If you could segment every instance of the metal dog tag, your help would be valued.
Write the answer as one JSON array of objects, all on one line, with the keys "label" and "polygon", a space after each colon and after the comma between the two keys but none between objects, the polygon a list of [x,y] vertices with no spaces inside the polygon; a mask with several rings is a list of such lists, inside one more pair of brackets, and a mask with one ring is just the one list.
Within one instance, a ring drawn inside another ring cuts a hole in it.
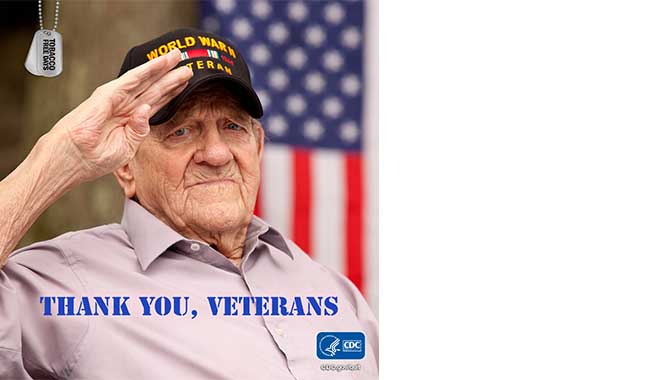
[{"label": "metal dog tag", "polygon": [[36,75],[40,75],[37,66],[38,62],[37,61],[36,50],[38,30],[34,35],[33,39],[30,46],[27,57],[25,61],[25,67],[31,74]]},{"label": "metal dog tag", "polygon": [[33,74],[48,77],[53,77],[59,75],[62,71],[63,67],[62,56],[62,39],[59,33],[51,30],[41,29],[35,33],[25,65],[26,69]]}]

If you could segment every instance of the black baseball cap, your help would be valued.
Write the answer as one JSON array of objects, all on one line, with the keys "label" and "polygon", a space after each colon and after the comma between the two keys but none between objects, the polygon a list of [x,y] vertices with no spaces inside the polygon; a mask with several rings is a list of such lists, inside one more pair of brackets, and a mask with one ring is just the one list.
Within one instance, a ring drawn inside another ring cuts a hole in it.
[{"label": "black baseball cap", "polygon": [[130,70],[157,57],[168,53],[174,49],[180,49],[182,57],[177,67],[184,65],[190,66],[194,73],[185,89],[150,118],[149,122],[152,126],[164,123],[172,117],[190,93],[200,86],[214,81],[225,85],[238,96],[243,106],[252,117],[259,119],[263,114],[263,109],[260,101],[252,86],[248,67],[242,55],[233,43],[222,37],[193,28],[182,28],[167,33],[154,39],[131,48],[126,55],[119,73],[118,77]]}]

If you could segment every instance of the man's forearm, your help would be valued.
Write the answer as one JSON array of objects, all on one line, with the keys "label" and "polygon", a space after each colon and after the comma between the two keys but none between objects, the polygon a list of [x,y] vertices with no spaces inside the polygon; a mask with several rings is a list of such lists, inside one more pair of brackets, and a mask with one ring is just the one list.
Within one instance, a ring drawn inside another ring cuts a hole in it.
[{"label": "man's forearm", "polygon": [[21,239],[36,220],[46,209],[67,191],[80,182],[79,160],[75,152],[65,138],[58,133],[53,131],[41,137],[27,157],[13,172],[0,182],[0,268],[5,264],[9,255]]},{"label": "man's forearm", "polygon": [[0,268],[4,265],[10,253],[42,212],[67,191],[81,182],[90,181],[110,173],[128,163],[134,156],[143,140],[147,137],[150,129],[148,120],[173,98],[179,94],[192,76],[194,71],[183,65],[174,69],[182,58],[180,50],[175,48],[169,53],[158,57],[97,88],[91,96],[57,122],[50,132],[41,137],[26,159],[6,178],[0,182]]}]

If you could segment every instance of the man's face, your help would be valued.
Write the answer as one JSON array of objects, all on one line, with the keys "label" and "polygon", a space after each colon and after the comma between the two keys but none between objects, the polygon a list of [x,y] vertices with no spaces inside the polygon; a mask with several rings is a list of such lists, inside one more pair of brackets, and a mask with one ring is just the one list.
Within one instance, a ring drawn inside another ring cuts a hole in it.
[{"label": "man's face", "polygon": [[142,144],[131,165],[137,198],[141,204],[178,231],[185,232],[190,231],[202,235],[226,231],[248,225],[252,216],[260,179],[260,162],[263,149],[263,131],[257,122],[239,106],[229,92],[222,91],[192,95],[171,120],[163,124],[151,127],[151,133]]}]

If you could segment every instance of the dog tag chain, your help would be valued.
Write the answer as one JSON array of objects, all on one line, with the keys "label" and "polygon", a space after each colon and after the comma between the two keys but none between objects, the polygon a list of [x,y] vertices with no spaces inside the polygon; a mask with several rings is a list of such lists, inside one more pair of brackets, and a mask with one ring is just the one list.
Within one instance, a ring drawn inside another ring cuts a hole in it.
[{"label": "dog tag chain", "polygon": [[56,32],[59,16],[59,6],[60,0],[56,0],[55,7],[55,11],[54,26],[52,30],[44,29],[43,23],[42,0],[38,0],[38,6],[40,30],[35,32],[25,63],[26,69],[31,73],[38,76],[53,77],[59,75],[62,71],[63,66],[62,57],[62,39],[60,33]]}]

